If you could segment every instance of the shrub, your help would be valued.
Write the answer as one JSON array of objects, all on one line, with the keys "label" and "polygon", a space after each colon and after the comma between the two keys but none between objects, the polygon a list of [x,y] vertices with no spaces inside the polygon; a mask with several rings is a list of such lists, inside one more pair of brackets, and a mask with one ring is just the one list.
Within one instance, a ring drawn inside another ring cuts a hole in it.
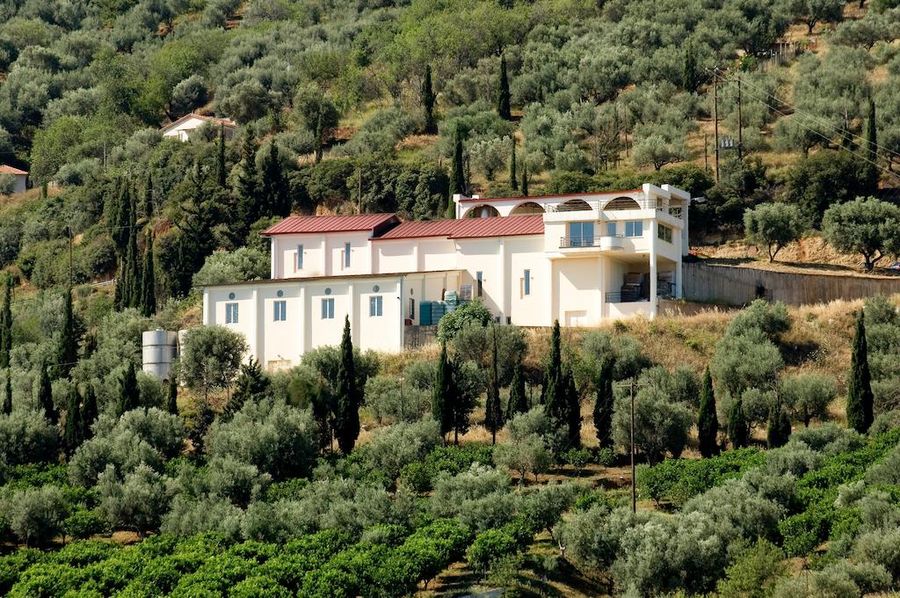
[{"label": "shrub", "polygon": [[9,415],[0,415],[0,456],[7,465],[15,465],[27,463],[52,461],[56,457],[59,439],[57,431],[43,415],[36,411],[17,410]]},{"label": "shrub", "polygon": [[783,399],[785,404],[791,411],[794,420],[802,422],[806,427],[814,419],[825,420],[828,415],[828,406],[838,393],[835,381],[831,376],[814,373],[806,373],[784,378],[780,381],[780,395]]},{"label": "shrub", "polygon": [[54,485],[37,488],[29,488],[15,492],[6,499],[3,510],[4,518],[15,535],[27,546],[48,544],[52,539],[63,531],[63,523],[69,510],[62,490]]},{"label": "shrub", "polygon": [[505,528],[486,530],[478,534],[473,542],[466,551],[466,558],[469,564],[475,569],[483,572],[487,571],[495,560],[514,553],[519,550],[520,546],[513,534]]},{"label": "shrub", "polygon": [[450,312],[443,316],[438,324],[438,339],[444,342],[452,341],[459,331],[470,325],[486,326],[493,318],[490,312],[480,300],[475,300],[462,305],[452,312]]},{"label": "shrub", "polygon": [[250,401],[227,422],[217,421],[211,427],[206,440],[206,447],[210,457],[224,457],[229,455],[241,461],[255,465],[261,472],[268,473],[277,479],[307,475],[311,470],[317,451],[316,425],[309,411],[291,407],[284,403],[271,400]]},{"label": "shrub", "polygon": [[100,495],[100,508],[105,514],[110,525],[114,527],[123,527],[136,530],[142,536],[147,532],[158,528],[162,517],[168,507],[169,499],[164,479],[149,466],[141,464],[133,471],[125,475],[123,480],[119,481],[114,466],[109,465],[98,480],[98,488]]},{"label": "shrub", "polygon": [[731,337],[743,335],[754,330],[761,332],[770,340],[777,342],[781,335],[789,330],[791,325],[791,320],[785,304],[781,302],[770,303],[762,299],[757,299],[735,317],[730,323],[726,330],[726,336]]},{"label": "shrub", "polygon": [[488,466],[493,465],[493,446],[470,443],[460,445],[437,446],[425,457],[424,461],[409,463],[401,471],[400,479],[409,487],[419,492],[425,492],[432,489],[434,480],[443,472],[451,475],[455,475],[467,470],[475,463]]},{"label": "shrub", "polygon": [[414,462],[422,460],[436,447],[442,442],[438,423],[432,419],[425,419],[414,423],[398,423],[377,432],[371,441],[362,447],[363,458],[371,469],[384,473],[390,481],[397,479],[404,467]]},{"label": "shrub", "polygon": [[755,544],[743,551],[726,570],[726,577],[717,583],[717,592],[724,597],[740,596],[748,598],[763,598],[769,595],[773,584],[787,572],[784,562],[784,554],[777,546],[764,539],[758,539]]}]

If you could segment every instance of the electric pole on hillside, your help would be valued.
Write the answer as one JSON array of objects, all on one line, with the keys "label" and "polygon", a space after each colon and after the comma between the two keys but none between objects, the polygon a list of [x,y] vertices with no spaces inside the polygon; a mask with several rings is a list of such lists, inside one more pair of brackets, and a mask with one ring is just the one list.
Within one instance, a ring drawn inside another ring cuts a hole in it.
[{"label": "electric pole on hillside", "polygon": [[738,74],[737,83],[737,101],[738,123],[738,148],[737,148],[739,160],[742,160],[743,156],[742,131],[743,126],[742,117],[742,106],[741,83],[741,78]]},{"label": "electric pole on hillside", "polygon": [[615,384],[620,387],[628,385],[630,397],[630,457],[631,479],[631,502],[632,512],[636,513],[637,492],[636,487],[635,438],[635,398],[637,383],[636,378],[632,378]]},{"label": "electric pole on hillside", "polygon": [[719,146],[718,123],[718,67],[716,67],[714,71],[713,92],[714,90],[714,133],[715,155],[715,179],[718,184],[719,181],[720,170],[719,167]]}]

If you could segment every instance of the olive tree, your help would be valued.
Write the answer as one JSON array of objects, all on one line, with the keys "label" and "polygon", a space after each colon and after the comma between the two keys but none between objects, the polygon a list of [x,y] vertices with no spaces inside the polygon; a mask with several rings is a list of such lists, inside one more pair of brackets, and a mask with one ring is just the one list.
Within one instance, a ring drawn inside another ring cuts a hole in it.
[{"label": "olive tree", "polygon": [[744,225],[746,239],[751,243],[766,247],[770,262],[774,261],[778,252],[788,244],[799,239],[805,228],[804,222],[799,208],[793,205],[780,203],[762,204],[752,209],[748,209],[744,214]]},{"label": "olive tree", "polygon": [[870,196],[830,207],[823,217],[823,234],[826,240],[838,250],[863,254],[865,271],[871,271],[880,260],[890,253],[900,253],[900,208]]},{"label": "olive tree", "polygon": [[202,392],[206,401],[211,390],[229,387],[237,373],[243,356],[247,349],[247,345],[243,336],[222,326],[214,325],[195,328],[187,332],[180,364],[182,377],[189,387]]},{"label": "olive tree", "polygon": [[813,419],[825,420],[828,416],[828,406],[837,394],[836,382],[833,377],[824,374],[812,373],[802,373],[782,379],[779,385],[779,393],[785,405],[790,410],[793,420],[802,422],[807,428]]},{"label": "olive tree", "polygon": [[[689,429],[692,423],[691,411],[683,404],[671,401],[664,391],[656,387],[651,386],[641,388],[636,395],[634,405],[634,440],[636,448],[650,464],[660,461],[667,451],[674,457],[679,457],[687,443]],[[626,451],[630,449],[631,435],[631,410],[629,398],[621,394],[615,399],[613,418],[613,439],[616,445]]]},{"label": "olive tree", "polygon": [[98,489],[100,496],[100,506],[111,526],[136,530],[143,538],[145,533],[158,529],[163,515],[168,509],[169,499],[165,478],[142,462],[135,470],[127,474],[120,480],[113,465],[108,465],[105,471],[98,478]]},{"label": "olive tree", "polygon": [[62,526],[68,510],[63,491],[57,486],[48,485],[39,487],[27,488],[13,492],[3,503],[3,517],[19,540],[29,546],[47,544],[62,531]]}]

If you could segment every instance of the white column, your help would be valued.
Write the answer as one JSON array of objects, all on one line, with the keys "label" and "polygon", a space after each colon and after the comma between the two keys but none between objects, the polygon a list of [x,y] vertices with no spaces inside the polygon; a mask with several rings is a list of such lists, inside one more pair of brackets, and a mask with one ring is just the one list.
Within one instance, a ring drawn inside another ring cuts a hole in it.
[{"label": "white column", "polygon": [[276,237],[272,236],[270,239],[270,271],[271,273],[270,278],[274,279],[282,277],[278,275],[277,268],[277,254]]},{"label": "white column", "polygon": [[[298,358],[308,351],[308,338],[310,325],[309,316],[310,310],[308,309],[306,291],[305,286],[300,286],[299,293],[299,327],[298,332],[300,340],[299,347],[300,349]],[[296,365],[295,364],[292,357],[292,365]]]},{"label": "white column", "polygon": [[323,264],[322,265],[322,274],[325,276],[332,276],[332,261],[330,252],[328,249],[326,237],[324,234],[321,238],[321,247]]},{"label": "white column", "polygon": [[498,287],[499,295],[499,300],[498,305],[501,324],[505,324],[509,309],[509,301],[508,297],[509,293],[510,282],[506,266],[506,250],[505,243],[503,239],[498,240],[499,245],[498,254],[499,263],[498,272],[499,283]]},{"label": "white column", "polygon": [[213,315],[210,310],[211,305],[209,296],[209,292],[208,288],[203,290],[202,307],[202,317],[204,325],[209,325],[213,324]]},{"label": "white column", "polygon": [[264,311],[260,303],[258,289],[254,288],[251,295],[253,309],[251,334],[248,340],[250,343],[249,354],[257,360],[265,370],[266,365],[264,361],[263,348],[263,333],[261,330],[260,322],[265,319],[262,313]]},{"label": "white column", "polygon": [[658,302],[657,293],[658,282],[657,261],[657,221],[654,217],[651,221],[649,233],[650,233],[650,252],[649,256],[650,268],[650,315],[652,319],[657,313],[657,306]]},{"label": "white column", "polygon": [[357,293],[357,289],[354,284],[350,283],[347,288],[348,298],[349,303],[348,312],[351,334],[351,339],[354,346],[359,346],[359,339],[360,337],[358,328],[359,318],[358,316],[360,308],[359,301],[360,298]]}]

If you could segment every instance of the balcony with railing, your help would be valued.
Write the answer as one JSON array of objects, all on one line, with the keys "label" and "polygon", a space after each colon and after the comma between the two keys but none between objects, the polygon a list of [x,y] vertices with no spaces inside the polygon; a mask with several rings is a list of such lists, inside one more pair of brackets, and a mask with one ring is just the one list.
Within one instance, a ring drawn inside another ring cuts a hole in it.
[{"label": "balcony with railing", "polygon": [[[640,286],[628,287],[624,286],[620,291],[605,292],[605,303],[622,303],[649,302],[649,294],[641,290]],[[675,284],[670,282],[662,281],[658,281],[657,286],[657,297],[664,299],[673,299],[675,296]]]},{"label": "balcony with railing", "polygon": [[615,251],[624,249],[624,235],[568,235],[560,238],[559,249],[572,249],[593,248],[602,251]]}]

